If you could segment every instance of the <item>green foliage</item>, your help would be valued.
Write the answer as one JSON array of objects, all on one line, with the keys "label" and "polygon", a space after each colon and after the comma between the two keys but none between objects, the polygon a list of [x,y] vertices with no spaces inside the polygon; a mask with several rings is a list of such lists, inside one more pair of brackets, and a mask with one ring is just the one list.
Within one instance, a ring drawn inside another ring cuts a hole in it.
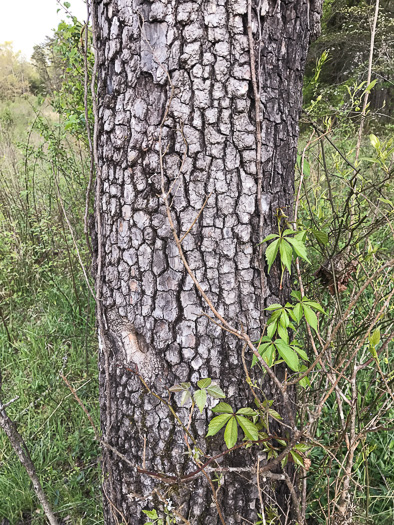
[{"label": "green foliage", "polygon": [[242,408],[235,413],[229,404],[221,402],[211,410],[215,413],[221,413],[221,415],[214,417],[210,422],[208,429],[207,437],[216,435],[226,424],[224,439],[228,449],[233,448],[237,442],[238,438],[238,425],[240,426],[244,434],[246,440],[257,441],[259,438],[258,428],[248,417],[254,417],[259,414],[254,410],[249,408]]}]

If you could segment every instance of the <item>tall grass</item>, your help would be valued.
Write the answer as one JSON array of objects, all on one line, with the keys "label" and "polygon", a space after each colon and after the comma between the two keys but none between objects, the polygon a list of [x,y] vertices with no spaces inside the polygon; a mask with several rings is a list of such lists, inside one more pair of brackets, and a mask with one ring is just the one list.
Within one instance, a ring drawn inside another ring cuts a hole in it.
[{"label": "tall grass", "polygon": [[[65,374],[98,423],[97,347],[95,334],[94,307],[81,271],[74,243],[58,202],[57,183],[63,192],[64,205],[77,239],[84,239],[81,233],[83,221],[85,177],[85,159],[78,144],[66,137],[50,110],[41,111],[35,100],[29,99],[0,108],[0,171],[0,362],[3,401],[18,398],[8,409],[8,414],[15,422],[26,443],[44,488],[59,519],[72,524],[93,524],[102,522],[99,462],[99,451],[90,425],[59,375]],[[13,452],[4,434],[0,431],[0,519],[8,519],[11,524],[46,523],[26,473]],[[81,240],[77,249],[88,266],[87,250]]]}]

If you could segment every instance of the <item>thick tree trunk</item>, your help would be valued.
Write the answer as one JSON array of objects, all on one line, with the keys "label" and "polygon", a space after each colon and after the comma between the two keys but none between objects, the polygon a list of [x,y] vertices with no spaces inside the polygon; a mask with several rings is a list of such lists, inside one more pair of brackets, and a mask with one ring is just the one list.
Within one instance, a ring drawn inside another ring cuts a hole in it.
[{"label": "thick tree trunk", "polygon": [[[218,381],[232,407],[252,406],[251,394],[243,371],[241,342],[203,316],[212,314],[184,268],[167,219],[161,188],[159,137],[161,129],[165,185],[170,194],[172,218],[180,238],[186,233],[209,195],[208,202],[182,244],[188,264],[215,307],[226,320],[248,332],[253,341],[260,337],[262,309],[273,302],[286,300],[289,289],[288,282],[280,292],[278,268],[266,277],[257,245],[262,236],[277,230],[277,209],[290,216],[292,212],[294,170],[304,64],[310,39],[318,27],[321,0],[264,0],[252,6],[252,25],[257,78],[261,95],[261,179],[256,166],[256,111],[252,87],[248,33],[247,0],[185,1],[94,0],[98,77],[98,119],[97,123],[98,179],[97,218],[101,224],[98,291],[102,290],[100,329],[100,382],[103,438],[131,463],[126,462],[107,448],[104,454],[104,494],[106,523],[144,523],[146,519],[141,509],[164,508],[160,498],[169,498],[179,513],[192,524],[220,524],[210,486],[203,474],[186,483],[165,484],[153,475],[142,474],[130,465],[152,472],[180,477],[198,468],[188,453],[183,430],[167,406],[145,388],[142,378],[153,392],[168,400],[168,388],[177,383],[190,381],[194,387],[199,379],[209,377]],[[226,472],[217,496],[226,524],[256,521],[260,503],[253,472]],[[218,437],[204,439],[212,413],[206,408],[201,415],[196,409],[189,429],[203,451],[212,456],[225,449],[222,432]],[[220,467],[254,467],[259,447],[227,454],[220,461]],[[282,398],[266,380],[263,391],[283,416]],[[182,422],[187,425],[190,411],[176,397],[170,400]],[[290,504],[285,488],[276,486],[282,514]],[[261,181],[261,203],[257,198]],[[168,115],[161,127],[167,106]]]}]

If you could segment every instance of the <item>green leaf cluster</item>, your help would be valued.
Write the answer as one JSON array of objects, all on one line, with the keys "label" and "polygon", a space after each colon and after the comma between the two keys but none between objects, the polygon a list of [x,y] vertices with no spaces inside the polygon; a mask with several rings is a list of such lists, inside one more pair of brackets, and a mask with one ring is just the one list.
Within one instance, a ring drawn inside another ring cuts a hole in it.
[{"label": "green leaf cluster", "polygon": [[224,436],[225,443],[228,449],[234,447],[238,439],[238,426],[240,426],[244,434],[246,440],[255,441],[259,440],[259,433],[258,428],[255,423],[248,419],[250,417],[258,417],[258,412],[250,408],[241,408],[236,413],[228,403],[221,402],[211,410],[215,413],[221,413],[220,415],[213,418],[209,424],[207,436],[214,436],[226,425]]},{"label": "green leaf cluster", "polygon": [[182,406],[189,400],[193,399],[201,414],[207,402],[207,396],[209,395],[215,399],[222,399],[226,397],[220,386],[212,382],[211,378],[203,378],[196,383],[199,389],[192,393],[191,388],[191,383],[187,382],[175,385],[168,390],[173,393],[182,392],[181,405]]}]

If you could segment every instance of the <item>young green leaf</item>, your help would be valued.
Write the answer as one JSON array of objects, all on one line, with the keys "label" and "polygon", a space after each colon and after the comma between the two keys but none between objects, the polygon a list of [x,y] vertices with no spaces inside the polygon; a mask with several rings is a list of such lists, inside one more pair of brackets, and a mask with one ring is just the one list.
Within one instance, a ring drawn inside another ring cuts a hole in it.
[{"label": "young green leaf", "polygon": [[238,426],[235,417],[231,417],[227,424],[224,435],[224,439],[227,447],[229,449],[233,447],[236,444],[238,436]]},{"label": "young green leaf", "polygon": [[190,398],[191,400],[191,395],[190,391],[186,390],[185,390],[182,395],[181,400],[181,406],[183,406]]},{"label": "young green leaf", "polygon": [[292,246],[297,256],[301,257],[304,260],[310,263],[310,262],[307,256],[306,248],[303,242],[295,238],[288,238],[287,240]]},{"label": "young green leaf", "polygon": [[312,232],[314,236],[318,242],[324,245],[327,245],[329,241],[329,239],[327,233],[323,232],[324,231],[312,229]]},{"label": "young green leaf", "polygon": [[279,319],[279,322],[282,327],[287,328],[289,325],[290,321],[288,313],[287,314],[286,310],[283,310],[281,315]]},{"label": "young green leaf", "polygon": [[281,421],[283,419],[278,412],[271,408],[267,410],[267,411],[269,415],[270,416],[277,420]]},{"label": "young green leaf", "polygon": [[228,414],[233,414],[234,411],[233,411],[232,407],[228,404],[223,402],[219,402],[212,410],[213,413],[222,412]]},{"label": "young green leaf", "polygon": [[221,388],[217,385],[216,384],[212,384],[206,388],[209,395],[216,399],[223,398],[225,398],[225,395]]},{"label": "young green leaf", "polygon": [[287,345],[289,342],[289,338],[287,329],[280,325],[278,325],[278,334],[280,338],[286,342]]},{"label": "young green leaf", "polygon": [[217,416],[210,421],[208,428],[208,432],[206,436],[207,437],[216,435],[232,416],[232,414],[224,414]]},{"label": "young green leaf", "polygon": [[311,384],[309,378],[306,376],[299,381],[300,387],[301,385],[304,389],[305,388],[312,385]]},{"label": "young green leaf", "polygon": [[303,304],[307,304],[307,305],[312,307],[320,312],[324,314],[326,314],[326,313],[320,304],[314,301],[311,301],[305,298],[304,297]]},{"label": "young green leaf", "polygon": [[299,443],[294,446],[294,449],[298,450],[302,452],[307,452],[312,448],[311,445],[309,445],[305,443]]},{"label": "young green leaf", "polygon": [[268,325],[267,330],[267,335],[271,340],[276,332],[277,328],[277,321]]},{"label": "young green leaf", "polygon": [[278,252],[280,239],[277,239],[271,243],[267,248],[265,252],[265,256],[267,260],[268,264],[268,272],[269,272],[276,258]]},{"label": "young green leaf", "polygon": [[286,363],[291,370],[295,371],[299,371],[299,359],[297,353],[292,350],[290,346],[280,339],[275,340],[275,345],[280,355]]},{"label": "young green leaf", "polygon": [[294,290],[291,292],[291,296],[298,300],[299,301],[303,300],[302,299],[301,293],[298,291]]},{"label": "young green leaf", "polygon": [[150,518],[153,519],[158,519],[157,511],[155,509],[150,511],[148,510],[142,510],[142,512]]},{"label": "young green leaf", "polygon": [[376,346],[380,341],[380,330],[378,327],[369,338],[369,340],[372,346]]},{"label": "young green leaf", "polygon": [[172,392],[180,392],[184,390],[184,389],[181,385],[177,384],[169,388],[169,391]]},{"label": "young green leaf", "polygon": [[236,416],[236,418],[244,433],[247,439],[254,441],[258,441],[258,430],[254,423],[253,423],[244,417],[240,416]]},{"label": "young green leaf", "polygon": [[253,416],[257,415],[257,412],[250,408],[246,407],[240,409],[235,413],[238,415],[243,415],[252,417]]},{"label": "young green leaf", "polygon": [[197,382],[198,387],[201,389],[208,387],[211,383],[213,381],[209,378],[205,378],[200,380]]},{"label": "young green leaf", "polygon": [[318,324],[316,315],[310,307],[303,303],[303,308],[306,320],[309,325],[317,332]]},{"label": "young green leaf", "polygon": [[304,462],[302,456],[293,450],[291,450],[290,453],[293,458],[295,464],[303,467],[304,466]]},{"label": "young green leaf", "polygon": [[277,310],[282,308],[282,305],[281,305],[277,303],[273,303],[275,304],[271,304],[269,307],[265,308],[266,311],[270,311]]},{"label": "young green leaf", "polygon": [[303,313],[301,303],[297,303],[292,312],[297,323],[298,323],[301,321]]},{"label": "young green leaf", "polygon": [[[289,273],[290,275],[291,273],[291,267],[293,252],[292,248],[288,242],[286,240],[282,239],[280,243],[280,254],[281,262],[287,269]],[[289,243],[292,239],[288,238]]]},{"label": "young green leaf", "polygon": [[199,410],[201,414],[205,406],[207,398],[207,393],[205,389],[203,388],[204,389],[197,390],[194,394],[194,400]]},{"label": "young green leaf", "polygon": [[280,236],[277,234],[270,234],[264,238],[260,243],[261,244],[265,242],[269,242],[267,241],[271,240],[275,238],[277,238]]},{"label": "young green leaf", "polygon": [[295,344],[292,348],[299,354],[302,359],[307,361],[309,360],[308,356],[304,350],[300,348],[296,345]]}]

